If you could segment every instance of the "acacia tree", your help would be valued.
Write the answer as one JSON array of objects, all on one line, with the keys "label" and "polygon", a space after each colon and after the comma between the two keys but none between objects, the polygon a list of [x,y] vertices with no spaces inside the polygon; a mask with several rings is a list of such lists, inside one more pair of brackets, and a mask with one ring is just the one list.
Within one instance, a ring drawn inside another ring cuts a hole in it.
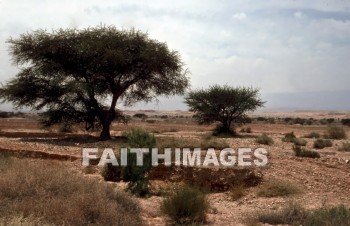
[{"label": "acacia tree", "polygon": [[129,30],[119,30],[112,26],[99,26],[80,30],[74,29],[62,29],[49,33],[45,30],[40,30],[29,33],[23,34],[18,38],[11,38],[7,41],[9,45],[9,51],[15,64],[22,67],[16,77],[0,88],[0,98],[13,103],[17,107],[28,107],[34,110],[42,110],[42,122],[47,126],[58,123],[76,123],[85,122],[87,131],[98,123],[103,127],[99,138],[110,139],[110,125],[112,121],[121,117],[121,113],[116,107],[119,100],[126,105],[130,105],[138,101],[149,101],[160,95],[170,95],[183,94],[190,83],[178,52],[169,50],[166,44],[149,38],[147,34],[133,29]]},{"label": "acacia tree", "polygon": [[234,123],[244,123],[248,120],[247,112],[255,111],[258,107],[262,107],[264,103],[259,96],[259,89],[256,89],[248,87],[238,87],[236,88],[225,85],[225,86],[214,85],[206,89],[201,89],[189,92],[185,97],[185,102],[189,107],[191,112],[195,112],[195,116],[200,124],[210,124],[216,122],[222,122],[218,129],[217,133],[234,134]]}]

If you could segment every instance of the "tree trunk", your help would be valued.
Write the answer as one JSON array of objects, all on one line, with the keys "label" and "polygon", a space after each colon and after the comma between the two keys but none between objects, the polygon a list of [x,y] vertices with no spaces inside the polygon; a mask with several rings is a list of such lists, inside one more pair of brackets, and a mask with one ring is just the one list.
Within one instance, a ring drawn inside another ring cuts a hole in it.
[{"label": "tree trunk", "polygon": [[101,131],[99,139],[102,140],[107,140],[111,139],[110,130],[110,126],[111,122],[108,122],[106,119],[106,121],[102,123],[102,131]]},{"label": "tree trunk", "polygon": [[104,111],[103,113],[103,117],[100,118],[102,126],[102,130],[99,138],[101,139],[99,140],[107,140],[111,139],[110,130],[110,126],[113,119],[113,112],[109,111]]}]

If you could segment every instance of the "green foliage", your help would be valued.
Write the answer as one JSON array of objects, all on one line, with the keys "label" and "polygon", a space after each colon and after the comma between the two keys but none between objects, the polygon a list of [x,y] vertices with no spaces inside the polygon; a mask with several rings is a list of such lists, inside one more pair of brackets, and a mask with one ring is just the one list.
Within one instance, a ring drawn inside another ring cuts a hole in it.
[{"label": "green foliage", "polygon": [[[150,171],[152,166],[151,152],[147,153],[144,153],[143,166],[136,166],[136,154],[132,153],[128,153],[128,164],[123,168],[122,172],[122,176],[124,181],[129,181],[128,190],[135,194],[139,196],[145,196],[149,193],[148,182],[148,178],[146,178],[146,173]],[[139,129],[133,129],[124,135],[128,138],[128,143],[131,148],[147,148],[151,151],[152,148],[156,147],[156,140],[154,136],[146,131]]]},{"label": "green foliage", "polygon": [[274,142],[272,138],[267,135],[268,134],[263,133],[262,135],[256,138],[256,143],[267,145],[272,145]]},{"label": "green foliage", "polygon": [[191,91],[185,96],[185,103],[189,106],[189,110],[195,113],[195,117],[200,124],[210,124],[216,122],[220,122],[221,124],[217,132],[225,134],[234,134],[234,129],[232,128],[235,123],[245,123],[248,118],[247,113],[254,111],[258,108],[263,106],[264,102],[260,98],[258,89],[243,87],[238,87],[236,88],[225,85],[225,86],[214,85],[206,89],[202,89]]},{"label": "green foliage", "polygon": [[310,133],[305,135],[304,138],[320,138],[320,134],[316,132],[312,132]]},{"label": "green foliage", "polygon": [[295,154],[295,156],[300,157],[316,158],[320,158],[320,154],[319,153],[315,151],[309,150],[302,148],[299,146],[295,145],[293,148],[293,150]]},{"label": "green foliage", "polygon": [[165,214],[169,216],[172,220],[179,224],[185,224],[202,223],[206,221],[206,211],[208,210],[209,206],[205,193],[204,195],[200,190],[191,187],[185,186],[186,187],[177,188],[170,196],[165,198],[161,205],[161,211]]},{"label": "green foliage", "polygon": [[154,135],[153,135],[142,129],[136,128],[134,128],[129,132],[122,134],[127,137],[128,143],[129,144],[131,148],[151,148],[155,147],[156,143],[156,139],[155,139]]},{"label": "green foliage", "polygon": [[[115,108],[117,101],[121,100],[127,105],[144,100],[148,101],[153,99],[158,95],[172,95],[183,94],[189,85],[189,80],[178,52],[169,50],[166,44],[149,38],[148,34],[133,29],[127,30],[119,30],[113,26],[98,26],[85,29],[60,29],[50,33],[44,30],[39,30],[29,33],[22,34],[18,39],[11,38],[7,41],[10,45],[9,49],[15,64],[22,66],[17,76],[0,89],[0,98],[13,103],[17,107],[27,107],[37,111],[45,111],[41,116],[44,124],[49,125],[64,122],[85,122],[87,131],[97,125],[102,125],[101,138],[110,138],[109,127],[112,120],[124,120],[123,114]],[[103,105],[109,101],[111,103]]]},{"label": "green foliage", "polygon": [[288,196],[296,194],[301,193],[301,189],[290,182],[286,181],[273,179],[265,182],[258,191],[257,195],[261,197],[273,197],[284,196]]},{"label": "green foliage", "polygon": [[325,138],[332,139],[346,139],[347,135],[346,137],[346,132],[343,127],[335,126],[332,126],[328,127],[326,134],[324,136]]},{"label": "green foliage", "polygon": [[332,141],[328,139],[322,139],[318,138],[320,139],[315,140],[313,146],[314,148],[318,149],[322,149],[326,147],[331,147],[332,145]]},{"label": "green foliage", "polygon": [[338,150],[341,151],[350,152],[350,142],[343,142],[342,145]]}]

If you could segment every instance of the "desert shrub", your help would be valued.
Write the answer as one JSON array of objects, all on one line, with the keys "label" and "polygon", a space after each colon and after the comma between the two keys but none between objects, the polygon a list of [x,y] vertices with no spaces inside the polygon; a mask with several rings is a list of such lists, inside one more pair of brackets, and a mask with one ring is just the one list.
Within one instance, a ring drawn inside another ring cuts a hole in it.
[{"label": "desert shrub", "polygon": [[310,213],[306,219],[303,225],[308,226],[323,226],[321,225],[328,226],[349,226],[350,224],[350,208],[346,208],[343,204],[338,206],[325,208],[318,209]]},{"label": "desert shrub", "polygon": [[245,133],[246,131],[246,129],[245,128],[241,128],[240,132]]},{"label": "desert shrub", "polygon": [[293,120],[293,124],[297,124],[304,125],[306,123],[306,119],[300,118],[296,118]]},{"label": "desert shrub", "polygon": [[343,142],[342,145],[338,150],[341,151],[350,152],[350,143],[348,142]]},{"label": "desert shrub", "polygon": [[274,142],[272,138],[267,135],[268,134],[263,133],[262,135],[256,138],[256,143],[267,145],[272,145]]},{"label": "desert shrub", "polygon": [[137,113],[133,115],[134,118],[138,118],[144,120],[149,117],[145,114],[143,113]]},{"label": "desert shrub", "polygon": [[316,132],[312,132],[310,133],[305,135],[304,138],[320,138],[320,134]]},{"label": "desert shrub", "polygon": [[135,128],[128,132],[123,134],[126,138],[127,136],[127,141],[130,147],[135,148],[152,148],[156,146],[156,140],[154,136],[146,131],[142,129]]},{"label": "desert shrub", "polygon": [[295,144],[293,145],[302,146],[306,146],[307,142],[306,140],[299,138],[297,138],[294,134],[294,132],[289,133],[285,134],[285,137],[283,138],[282,139],[283,142],[289,142]]},{"label": "desert shrub", "polygon": [[346,118],[341,120],[342,125],[349,126],[350,126],[350,118]]},{"label": "desert shrub", "polygon": [[282,180],[272,179],[273,180],[266,181],[257,192],[257,195],[261,197],[270,197],[285,196],[289,196],[295,194],[301,193],[301,189],[297,186],[290,182]]},{"label": "desert shrub", "polygon": [[243,184],[237,184],[239,185],[235,185],[230,187],[230,191],[229,194],[232,200],[235,201],[241,198],[245,195],[245,188]]},{"label": "desert shrub", "polygon": [[186,187],[177,188],[170,196],[165,198],[161,205],[161,211],[168,216],[178,224],[186,224],[201,223],[206,221],[206,211],[208,210],[209,206],[206,195],[199,190],[191,187],[185,186]]},{"label": "desert shrub", "polygon": [[346,226],[350,225],[350,209],[342,205],[337,206],[333,207],[324,207],[319,209],[313,210],[308,210],[297,204],[293,203],[280,210],[275,211],[271,211],[259,214],[258,219],[260,222],[275,225],[293,225],[316,226]]},{"label": "desert shrub", "polygon": [[105,181],[111,181],[116,182],[121,180],[122,178],[122,167],[120,166],[114,166],[111,164],[105,164],[102,169],[101,174]]},{"label": "desert shrub", "polygon": [[321,125],[327,125],[327,123],[328,123],[326,119],[320,119],[319,122]]},{"label": "desert shrub", "polygon": [[322,149],[326,147],[331,147],[332,145],[332,141],[328,139],[318,139],[314,141],[313,147],[317,149]]},{"label": "desert shrub", "polygon": [[152,124],[154,124],[156,121],[157,120],[151,119],[147,119],[146,122]]},{"label": "desert shrub", "polygon": [[269,224],[274,225],[283,225],[287,224],[290,225],[304,225],[302,224],[308,216],[308,212],[301,206],[295,203],[290,203],[289,205],[284,208],[278,211],[270,211],[259,214],[258,219],[260,222]]},{"label": "desert shrub", "polygon": [[294,133],[295,132],[289,132],[291,133],[286,133],[284,137],[283,139],[282,137],[282,141],[287,142],[292,142],[296,137]]},{"label": "desert shrub", "polygon": [[257,117],[256,120],[262,122],[266,121],[267,119],[264,117]]},{"label": "desert shrub", "polygon": [[103,185],[97,181],[80,175],[68,169],[66,165],[58,162],[39,160],[31,160],[17,159],[4,168],[1,173],[0,186],[0,201],[1,199],[0,214],[1,218],[9,219],[12,221],[19,216],[29,217],[29,221],[32,219],[40,219],[40,223],[31,225],[55,224],[53,225],[111,225],[111,222],[117,222],[121,225],[141,225],[140,209],[136,202],[125,192],[117,191],[111,186]]},{"label": "desert shrub", "polygon": [[293,119],[289,117],[287,117],[282,120],[286,123],[287,123],[291,122]]},{"label": "desert shrub", "polygon": [[315,151],[309,150],[302,148],[299,146],[295,145],[293,148],[293,150],[295,154],[295,156],[300,157],[316,158],[320,158],[320,154],[319,153]]},{"label": "desert shrub", "polygon": [[333,118],[327,118],[326,120],[328,124],[331,124],[335,122],[335,119]]},{"label": "desert shrub", "polygon": [[306,140],[299,138],[295,138],[297,139],[294,139],[292,143],[295,145],[300,146],[306,146],[307,142]]},{"label": "desert shrub", "polygon": [[325,138],[332,139],[346,139],[346,133],[343,127],[335,126],[330,126],[332,127],[328,127],[326,134],[324,136]]},{"label": "desert shrub", "polygon": [[263,223],[266,223],[274,225],[281,224],[297,225],[301,225],[301,222],[304,222],[307,217],[307,212],[304,208],[297,204],[293,203],[284,208],[279,211],[272,212],[272,211],[267,212],[263,213],[258,216],[258,220]]},{"label": "desert shrub", "polygon": [[247,127],[246,129],[246,133],[252,133],[252,131],[251,127]]}]

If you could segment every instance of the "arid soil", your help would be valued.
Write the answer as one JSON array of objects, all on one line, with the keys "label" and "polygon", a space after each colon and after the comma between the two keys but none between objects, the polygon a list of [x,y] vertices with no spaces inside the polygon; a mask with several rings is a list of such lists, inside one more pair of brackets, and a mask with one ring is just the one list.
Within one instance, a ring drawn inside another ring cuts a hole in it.
[{"label": "arid soil", "polygon": [[[317,132],[321,134],[328,128],[324,125],[297,125],[255,123],[243,126],[250,126],[253,132],[248,135],[237,138],[218,138],[227,142],[231,148],[247,147],[252,148],[265,147],[268,151],[269,166],[260,169],[263,174],[263,183],[272,178],[287,180],[302,188],[303,193],[289,197],[267,198],[257,197],[256,192],[261,185],[248,188],[244,197],[235,201],[231,199],[230,192],[212,192],[208,196],[211,207],[208,217],[208,225],[245,225],[245,219],[262,211],[278,209],[293,201],[311,209],[327,205],[331,206],[339,204],[343,204],[350,207],[350,164],[346,163],[350,160],[350,152],[341,152],[337,150],[345,140],[333,140],[333,146],[317,151],[322,155],[320,159],[300,158],[294,156],[291,143],[287,143],[280,141],[284,134],[293,131],[298,136],[302,136],[311,132]],[[85,172],[81,164],[81,151],[83,147],[118,147],[118,138],[110,141],[102,142],[97,139],[98,132],[86,133],[77,126],[75,134],[65,134],[41,129],[36,120],[26,119],[0,119],[0,151],[11,153],[15,156],[22,158],[43,158],[49,161],[68,161],[72,168],[82,173]],[[132,127],[143,127],[157,136],[174,137],[200,137],[215,127],[211,126],[198,126],[190,120],[167,119],[169,120],[152,123],[133,121],[127,125],[116,124],[112,126],[112,134],[118,136]],[[152,196],[152,197],[139,200],[143,210],[143,217],[148,225],[166,225],[169,220],[161,214],[159,208],[163,196]],[[348,113],[341,114],[318,112],[300,113],[263,113],[265,115],[289,117],[340,118],[349,117]],[[274,144],[270,146],[256,144],[253,136],[266,133],[273,138]],[[169,187],[173,186],[170,182],[162,181],[152,181],[152,186],[160,186]],[[85,176],[94,177],[104,183],[101,176],[96,172]],[[308,141],[307,148],[312,149],[313,139],[304,138]],[[120,183],[115,183],[116,187],[124,188],[125,184]],[[346,127],[348,137],[347,141],[350,141],[350,128]],[[178,115],[182,112],[174,112]]]}]

